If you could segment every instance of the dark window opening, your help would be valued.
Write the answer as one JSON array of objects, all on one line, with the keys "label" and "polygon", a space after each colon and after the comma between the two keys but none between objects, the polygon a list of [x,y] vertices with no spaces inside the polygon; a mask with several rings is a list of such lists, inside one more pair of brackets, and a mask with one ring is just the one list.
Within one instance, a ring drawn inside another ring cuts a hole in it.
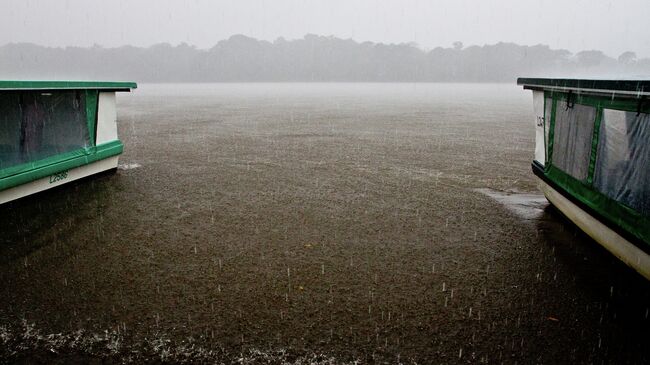
[{"label": "dark window opening", "polygon": [[86,115],[85,100],[85,95],[82,91],[46,92],[0,92],[0,149],[0,169],[40,160],[86,147],[90,145],[90,141]]}]

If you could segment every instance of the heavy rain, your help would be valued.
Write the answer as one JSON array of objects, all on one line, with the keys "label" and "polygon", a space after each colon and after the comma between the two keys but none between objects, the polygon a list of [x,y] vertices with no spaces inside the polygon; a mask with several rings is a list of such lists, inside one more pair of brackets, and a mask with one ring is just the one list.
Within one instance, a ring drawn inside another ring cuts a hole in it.
[{"label": "heavy rain", "polygon": [[[474,35],[502,16],[468,9],[479,25],[467,32],[453,28],[468,46],[425,34],[418,10],[432,11],[426,4],[408,5],[390,1],[378,1],[379,25],[360,22],[356,36],[347,16],[373,5],[366,2],[335,3],[313,2],[340,26],[294,20],[280,28],[253,23],[292,10],[308,19],[314,15],[299,3],[287,1],[271,11],[272,2],[249,1],[245,6],[224,1],[214,39],[192,25],[180,36],[175,15],[207,26],[199,11],[217,11],[199,0],[180,16],[172,2],[163,2],[139,33],[120,20],[116,39],[94,32],[95,26],[79,20],[65,29],[90,31],[86,39],[57,30],[48,36],[44,25],[10,23],[20,32],[0,41],[0,79],[137,80],[137,88],[116,95],[117,134],[124,146],[117,167],[0,204],[0,363],[48,363],[449,364],[641,364],[650,362],[650,282],[590,237],[545,198],[530,167],[535,153],[535,115],[530,91],[515,85],[516,76],[626,75],[650,72],[646,35],[635,34],[622,45],[598,43],[580,29],[581,40],[541,38],[549,47],[536,47],[536,31],[510,38],[499,29],[487,35],[527,45],[501,44]],[[147,10],[116,1],[105,16],[93,15],[102,25],[120,11],[128,19]],[[16,12],[46,17],[51,4],[10,1]],[[608,54],[622,53],[617,47],[636,47],[634,56],[580,55],[580,49],[600,47]],[[235,29],[228,12],[252,11],[248,31]],[[552,62],[497,60],[532,51]],[[418,21],[406,27],[410,34],[387,29],[410,15]],[[0,155],[7,162],[12,152],[0,131]],[[596,5],[587,15],[602,18],[608,10]],[[322,56],[326,61],[301,64],[314,55]],[[162,39],[154,39],[153,26],[162,26]],[[520,15],[539,10],[539,4],[518,11]],[[7,170],[0,161],[0,190]],[[153,45],[161,41],[200,45]],[[253,37],[232,36],[222,32],[248,33]],[[290,40],[264,40],[276,36],[295,37]],[[432,50],[437,42],[445,42],[441,51]],[[460,11],[448,1],[449,14]],[[512,2],[500,1],[500,13]],[[426,45],[408,45],[405,37]]]}]

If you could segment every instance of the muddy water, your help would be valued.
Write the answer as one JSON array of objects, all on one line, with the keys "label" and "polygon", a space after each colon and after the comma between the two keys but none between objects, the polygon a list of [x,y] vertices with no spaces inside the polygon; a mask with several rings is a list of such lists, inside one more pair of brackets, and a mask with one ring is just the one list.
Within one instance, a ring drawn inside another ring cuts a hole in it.
[{"label": "muddy water", "polygon": [[648,363],[650,285],[558,216],[537,193],[530,168],[533,146],[531,95],[511,85],[397,84],[223,84],[219,85],[142,85],[135,93],[118,96],[119,132],[126,146],[117,171],[75,183],[0,207],[0,356],[3,362],[139,362],[348,363]]}]

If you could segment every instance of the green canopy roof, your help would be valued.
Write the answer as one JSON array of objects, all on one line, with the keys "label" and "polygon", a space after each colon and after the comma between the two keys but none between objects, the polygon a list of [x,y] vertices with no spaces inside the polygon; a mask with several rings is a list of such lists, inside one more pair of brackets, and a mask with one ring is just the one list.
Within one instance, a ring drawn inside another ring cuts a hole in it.
[{"label": "green canopy roof", "polygon": [[517,78],[517,84],[529,89],[538,89],[564,91],[574,91],[604,93],[613,93],[639,97],[650,96],[650,80],[616,80],[594,79],[573,79],[551,78]]},{"label": "green canopy roof", "polygon": [[72,90],[89,89],[100,90],[123,91],[128,91],[137,88],[137,84],[133,82],[93,81],[4,81],[0,80],[0,90]]}]

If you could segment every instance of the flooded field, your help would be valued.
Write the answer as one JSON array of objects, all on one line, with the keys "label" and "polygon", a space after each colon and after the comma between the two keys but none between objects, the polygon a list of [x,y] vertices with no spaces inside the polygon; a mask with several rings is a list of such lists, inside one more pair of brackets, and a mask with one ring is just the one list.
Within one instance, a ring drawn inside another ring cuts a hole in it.
[{"label": "flooded field", "polygon": [[537,192],[530,167],[533,151],[532,96],[513,85],[401,84],[223,84],[215,85],[142,85],[134,93],[118,95],[119,134],[125,145],[118,170],[0,206],[0,363],[134,362],[267,363],[376,363],[637,364],[650,362],[650,284],[563,220]]}]

